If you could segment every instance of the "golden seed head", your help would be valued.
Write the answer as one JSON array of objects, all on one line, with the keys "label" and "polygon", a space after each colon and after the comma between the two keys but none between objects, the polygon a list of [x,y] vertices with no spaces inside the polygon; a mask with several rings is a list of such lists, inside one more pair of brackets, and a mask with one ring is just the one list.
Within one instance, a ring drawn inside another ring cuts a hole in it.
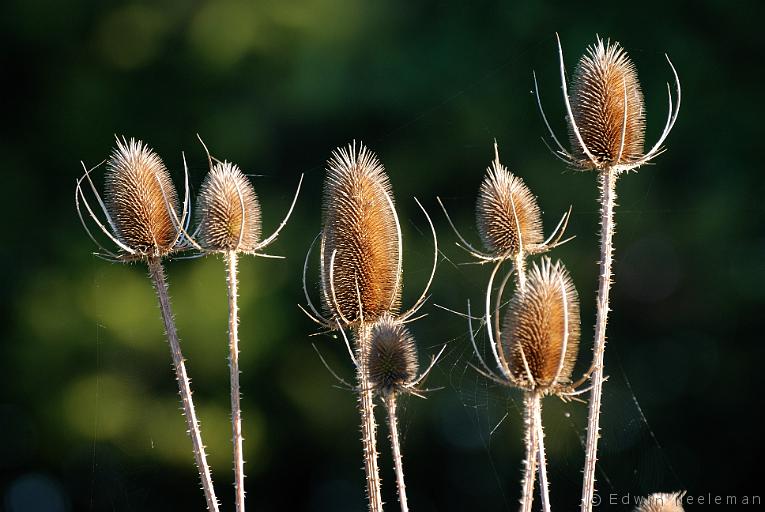
[{"label": "golden seed head", "polygon": [[495,160],[487,170],[487,175],[481,185],[476,208],[477,226],[485,248],[493,255],[501,255],[516,256],[522,248],[543,242],[541,213],[535,197],[521,179],[508,171],[506,167]]},{"label": "golden seed head", "polygon": [[675,492],[673,493],[657,493],[649,495],[647,498],[641,498],[640,502],[633,512],[683,512],[682,499],[686,492]]},{"label": "golden seed head", "polygon": [[159,156],[142,142],[131,138],[129,142],[124,139],[117,139],[117,144],[107,162],[107,169],[105,179],[105,205],[116,229],[116,237],[122,243],[135,251],[137,257],[162,256],[174,251],[178,236],[179,206],[178,197],[168,171]]},{"label": "golden seed head", "polygon": [[592,168],[629,164],[643,157],[645,124],[644,100],[634,64],[619,43],[605,42],[598,38],[596,43],[588,48],[586,54],[582,56],[575,70],[572,83],[570,100],[573,116],[585,145],[597,161],[591,163],[569,124],[569,135],[574,154],[580,161],[583,167]]},{"label": "golden seed head", "polygon": [[379,319],[369,326],[368,337],[362,349],[366,351],[365,358],[369,382],[374,389],[384,395],[397,392],[401,390],[416,379],[418,370],[417,353],[414,340],[410,333],[403,323],[396,321],[393,316],[385,312]]},{"label": "golden seed head", "polygon": [[[345,148],[337,148],[328,162],[323,201],[323,230],[321,243],[322,265],[322,288],[325,309],[334,318],[343,317],[351,323],[360,319],[359,304],[365,321],[373,321],[386,311],[396,311],[399,305],[401,289],[400,243],[390,183],[382,165],[374,154],[362,144],[357,148],[355,143]],[[333,274],[329,275],[334,252]]]},{"label": "golden seed head", "polygon": [[206,177],[202,185],[197,204],[199,232],[199,244],[205,249],[211,251],[231,251],[250,252],[256,249],[261,237],[261,213],[259,203],[252,184],[236,165],[229,162],[220,162],[215,164]]},{"label": "golden seed head", "polygon": [[509,370],[520,387],[554,392],[562,386],[569,384],[576,360],[580,335],[580,318],[578,296],[570,277],[564,266],[559,261],[554,264],[545,256],[540,266],[534,263],[529,273],[525,288],[517,291],[511,300],[503,324],[501,334],[501,348]]}]

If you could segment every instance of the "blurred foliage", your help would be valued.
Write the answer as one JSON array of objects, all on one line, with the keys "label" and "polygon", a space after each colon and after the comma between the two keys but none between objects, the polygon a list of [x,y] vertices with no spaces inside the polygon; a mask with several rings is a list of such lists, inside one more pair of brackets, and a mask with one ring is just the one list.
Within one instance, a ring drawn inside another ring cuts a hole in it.
[{"label": "blurred foliage", "polygon": [[[333,148],[356,138],[370,144],[389,170],[404,231],[405,303],[416,299],[430,269],[428,227],[411,197],[421,197],[437,224],[443,253],[427,317],[413,324],[422,362],[448,341],[446,355],[427,384],[445,389],[405,402],[402,424],[410,502],[414,510],[514,510],[518,494],[522,451],[519,393],[489,385],[467,365],[473,361],[464,320],[431,306],[433,302],[464,311],[468,297],[478,304],[489,273],[485,267],[468,266],[434,200],[442,196],[464,234],[477,241],[471,210],[496,137],[503,161],[538,193],[548,230],[571,203],[573,241],[555,252],[567,264],[582,297],[583,340],[591,339],[596,272],[598,216],[594,175],[566,171],[538,139],[545,133],[531,94],[531,70],[536,70],[547,112],[559,134],[565,133],[553,34],[560,32],[569,70],[596,34],[620,40],[636,61],[646,98],[649,142],[656,139],[666,111],[667,51],[685,86],[681,114],[664,156],[619,183],[613,316],[610,324],[599,487],[602,494],[688,489],[691,494],[757,494],[762,488],[748,471],[760,458],[759,389],[763,348],[759,319],[765,304],[765,251],[761,131],[762,5],[756,1],[645,2],[627,7],[610,2],[366,2],[361,0],[249,1],[244,0],[60,2],[8,0],[0,6],[0,38],[5,102],[0,144],[6,193],[2,203],[2,340],[0,344],[0,495],[5,510],[203,510],[153,291],[141,265],[115,265],[96,259],[74,211],[73,190],[81,159],[91,167],[109,155],[114,133],[142,138],[160,153],[181,184],[183,150],[195,190],[207,170],[198,132],[216,156],[232,160],[252,175],[263,205],[265,232],[279,224],[301,172],[306,172],[306,185],[292,219],[273,249],[287,260],[244,259],[241,266],[241,325],[247,486],[250,508],[261,510],[363,510],[364,493],[354,396],[338,388],[311,348],[313,341],[336,371],[350,377],[351,366],[340,342],[327,336],[309,337],[316,329],[300,312],[302,257],[319,228],[323,163]],[[218,257],[168,262],[171,292],[218,489],[226,510],[232,509],[224,268]],[[571,510],[579,495],[586,405],[547,399],[544,404],[554,505]],[[380,431],[385,499],[394,508],[396,501],[384,427]],[[584,345],[579,362],[584,371],[590,352]]]}]

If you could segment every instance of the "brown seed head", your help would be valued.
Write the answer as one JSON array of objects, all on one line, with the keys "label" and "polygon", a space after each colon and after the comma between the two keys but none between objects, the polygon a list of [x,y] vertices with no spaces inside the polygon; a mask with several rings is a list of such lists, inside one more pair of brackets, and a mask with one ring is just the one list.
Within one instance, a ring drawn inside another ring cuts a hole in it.
[{"label": "brown seed head", "polygon": [[418,370],[417,353],[414,340],[410,333],[403,323],[396,321],[393,316],[385,312],[378,320],[368,327],[368,337],[361,349],[366,350],[365,359],[370,385],[383,395],[398,392],[416,379]]},{"label": "brown seed head", "polygon": [[116,229],[115,235],[119,241],[134,250],[137,257],[162,256],[174,251],[178,236],[177,222],[179,218],[178,197],[168,171],[159,156],[142,142],[131,138],[129,142],[124,139],[117,139],[117,145],[108,160],[105,182],[105,205]]},{"label": "brown seed head", "polygon": [[541,213],[535,197],[520,178],[510,173],[507,168],[495,160],[487,170],[487,175],[481,185],[476,208],[477,226],[485,248],[493,255],[501,255],[516,256],[522,248],[541,243],[543,239]]},{"label": "brown seed head", "polygon": [[634,510],[634,512],[683,512],[682,499],[686,492],[676,492],[674,493],[657,493],[649,495],[647,498],[641,498],[639,505]]},{"label": "brown seed head", "polygon": [[[360,319],[359,303],[365,320],[373,321],[386,311],[394,311],[398,309],[401,289],[400,243],[390,183],[383,167],[375,155],[362,144],[357,148],[355,144],[336,150],[328,162],[323,201],[322,268],[322,288],[325,308],[331,316],[337,318],[341,315],[351,323]],[[329,276],[333,252],[335,254],[333,275]],[[332,287],[337,304],[333,300]]]},{"label": "brown seed head", "polygon": [[211,251],[224,251],[233,250],[243,252],[251,252],[256,249],[261,235],[261,213],[258,199],[250,182],[236,165],[228,162],[216,163],[204,180],[198,199],[199,244],[205,249]]},{"label": "brown seed head", "polygon": [[644,101],[635,66],[619,43],[605,42],[598,38],[596,43],[588,48],[576,67],[572,83],[570,100],[573,116],[585,144],[595,159],[594,163],[586,156],[569,123],[569,135],[574,154],[584,168],[602,168],[617,165],[627,165],[643,157],[645,124]]},{"label": "brown seed head", "polygon": [[501,335],[501,347],[510,372],[519,386],[525,389],[537,389],[553,393],[570,382],[577,355],[580,332],[580,320],[578,296],[568,273],[560,261],[553,264],[549,258],[544,257],[541,266],[534,263],[528,275],[525,289],[517,291],[510,303],[503,323]]}]

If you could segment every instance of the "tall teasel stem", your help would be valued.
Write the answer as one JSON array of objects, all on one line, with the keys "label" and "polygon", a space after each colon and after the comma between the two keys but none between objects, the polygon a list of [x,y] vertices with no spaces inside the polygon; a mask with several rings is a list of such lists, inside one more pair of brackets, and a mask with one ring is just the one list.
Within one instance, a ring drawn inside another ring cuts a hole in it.
[{"label": "tall teasel stem", "polygon": [[408,512],[408,504],[404,476],[402,455],[398,430],[397,407],[397,399],[394,393],[384,398],[387,411],[387,415],[392,454],[393,458],[400,506],[402,512]]},{"label": "tall teasel stem", "polygon": [[595,330],[592,387],[589,410],[581,508],[582,512],[591,511],[595,487],[595,469],[596,469],[602,389],[604,380],[604,356],[606,341],[606,330],[609,308],[609,296],[612,279],[613,238],[615,225],[614,215],[617,173],[608,168],[599,173],[599,179],[601,210],[601,230],[600,267]]},{"label": "tall teasel stem", "polygon": [[224,258],[226,263],[228,292],[229,312],[228,328],[229,332],[229,353],[232,429],[233,454],[234,462],[236,506],[237,512],[244,512],[245,508],[243,444],[240,397],[240,386],[238,322],[238,289],[237,270],[238,256],[235,250],[230,250],[225,253]]},{"label": "tall teasel stem", "polygon": [[379,475],[377,441],[376,433],[377,429],[374,413],[374,397],[375,391],[369,379],[367,351],[364,347],[370,342],[369,337],[370,331],[369,326],[362,324],[357,328],[357,358],[358,362],[357,373],[359,400],[359,408],[361,423],[361,430],[367,493],[370,512],[381,512],[383,508],[381,489],[381,480]]},{"label": "tall teasel stem", "polygon": [[524,474],[522,484],[521,506],[520,512],[531,512],[533,504],[535,479],[537,464],[538,438],[538,430],[536,427],[536,417],[534,413],[534,404],[539,405],[539,397],[533,392],[528,392],[524,394],[525,410],[525,434],[526,454],[524,462]]},{"label": "tall teasel stem", "polygon": [[549,485],[547,475],[543,424],[542,417],[541,394],[535,391],[531,397],[531,405],[532,409],[531,413],[532,419],[536,433],[537,449],[537,463],[540,486],[540,493],[543,511],[550,512]]},{"label": "tall teasel stem", "polygon": [[201,430],[197,418],[191,392],[190,383],[180,345],[172,313],[170,301],[168,294],[164,270],[159,257],[149,257],[147,261],[150,275],[158,298],[162,317],[171,351],[172,358],[178,384],[188,431],[192,441],[195,460],[199,473],[203,490],[205,495],[208,510],[217,512],[219,508],[217,499],[214,491],[210,469],[208,465],[204,446],[201,436]]}]

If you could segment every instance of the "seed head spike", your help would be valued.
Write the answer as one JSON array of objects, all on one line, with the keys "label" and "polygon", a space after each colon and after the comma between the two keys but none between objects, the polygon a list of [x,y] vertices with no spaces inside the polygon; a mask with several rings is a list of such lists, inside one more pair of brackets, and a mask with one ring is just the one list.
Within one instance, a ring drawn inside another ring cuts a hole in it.
[{"label": "seed head spike", "polygon": [[415,343],[413,338],[404,324],[395,320],[389,313],[385,313],[376,321],[368,327],[370,331],[365,346],[361,348],[367,352],[365,356],[369,377],[369,383],[376,391],[385,396],[402,391],[416,381],[418,369],[417,354]]}]

